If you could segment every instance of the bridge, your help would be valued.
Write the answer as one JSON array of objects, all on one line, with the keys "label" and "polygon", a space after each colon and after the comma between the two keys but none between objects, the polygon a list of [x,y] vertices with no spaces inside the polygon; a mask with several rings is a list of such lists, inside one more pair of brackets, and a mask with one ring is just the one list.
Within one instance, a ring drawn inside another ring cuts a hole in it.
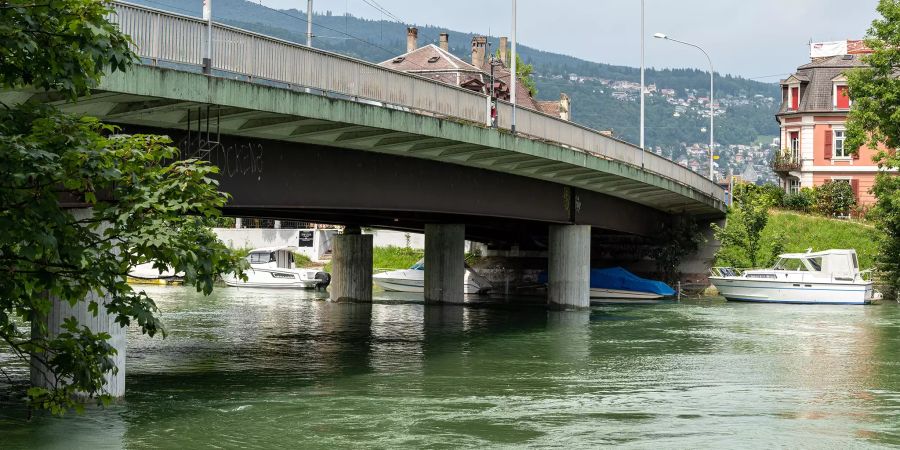
[{"label": "bridge", "polygon": [[[724,217],[724,191],[710,180],[664,158],[594,130],[529,109],[517,109],[515,133],[511,132],[512,104],[499,102],[497,127],[491,127],[489,96],[339,55],[220,24],[132,4],[116,2],[111,20],[132,38],[141,62],[126,73],[107,75],[90,96],[68,104],[54,93],[22,89],[0,93],[0,100],[9,103],[29,101],[51,102],[70,113],[91,115],[122,126],[126,132],[153,132],[171,135],[186,156],[204,157],[222,168],[221,189],[234,196],[224,213],[235,216],[283,218],[350,225],[426,231],[426,301],[462,301],[461,287],[435,280],[461,278],[463,239],[550,249],[550,303],[585,307],[591,249],[620,238],[646,246],[658,244],[653,237],[676,217],[685,216],[706,222]],[[351,281],[371,276],[356,266],[371,258],[371,242],[365,236],[346,234],[336,243],[334,298],[371,299],[371,283]]]}]

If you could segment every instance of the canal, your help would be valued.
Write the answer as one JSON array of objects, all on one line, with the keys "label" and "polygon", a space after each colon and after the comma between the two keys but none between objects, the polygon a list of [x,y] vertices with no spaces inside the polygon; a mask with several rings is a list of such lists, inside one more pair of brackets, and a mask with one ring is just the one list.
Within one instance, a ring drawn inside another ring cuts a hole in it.
[{"label": "canal", "polygon": [[893,304],[870,306],[810,306],[737,304],[711,299],[652,306],[601,306],[586,312],[549,312],[539,307],[516,307],[515,300],[489,307],[433,307],[384,297],[372,305],[329,303],[318,293],[221,288],[208,298],[181,287],[151,287],[170,335],[165,339],[145,337],[132,328],[127,349],[127,399],[106,409],[90,408],[83,415],[25,420],[26,410],[14,396],[27,382],[28,368],[0,354],[0,363],[11,377],[0,381],[0,449],[210,448],[409,447],[592,447],[603,445],[662,448],[731,447],[876,447],[900,445],[900,306]]}]

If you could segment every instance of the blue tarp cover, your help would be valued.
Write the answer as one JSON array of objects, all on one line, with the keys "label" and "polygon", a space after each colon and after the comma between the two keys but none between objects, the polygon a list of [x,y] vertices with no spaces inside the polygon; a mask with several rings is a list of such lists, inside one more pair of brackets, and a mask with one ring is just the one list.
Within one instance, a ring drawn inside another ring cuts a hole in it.
[{"label": "blue tarp cover", "polygon": [[[664,296],[670,296],[675,295],[675,291],[666,284],[660,281],[649,280],[637,276],[621,267],[612,267],[614,268],[596,269],[591,269],[590,276],[590,288],[597,288],[623,290],[654,293]],[[546,272],[542,272],[539,277],[539,283],[547,283],[548,279]]]}]

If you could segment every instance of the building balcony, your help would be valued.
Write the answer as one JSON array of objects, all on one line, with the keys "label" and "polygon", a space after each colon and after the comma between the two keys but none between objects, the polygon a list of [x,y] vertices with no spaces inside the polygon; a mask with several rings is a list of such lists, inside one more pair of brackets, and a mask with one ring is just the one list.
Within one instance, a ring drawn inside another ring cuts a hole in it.
[{"label": "building balcony", "polygon": [[771,161],[771,166],[773,171],[780,174],[784,174],[793,171],[799,171],[801,167],[801,162],[798,155],[794,155],[788,150],[784,150],[781,152],[776,154]]}]

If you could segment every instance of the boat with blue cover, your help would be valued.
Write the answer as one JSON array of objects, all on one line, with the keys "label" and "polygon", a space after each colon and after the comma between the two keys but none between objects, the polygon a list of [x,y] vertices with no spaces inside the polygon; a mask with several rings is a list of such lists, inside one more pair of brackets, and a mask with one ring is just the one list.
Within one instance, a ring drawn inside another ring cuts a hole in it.
[{"label": "boat with blue cover", "polygon": [[[641,301],[655,301],[675,295],[675,291],[664,282],[642,278],[621,267],[590,269],[590,298],[602,300],[614,299],[621,300],[629,300],[629,303],[637,303]],[[541,274],[538,282],[547,283],[547,272]]]}]

